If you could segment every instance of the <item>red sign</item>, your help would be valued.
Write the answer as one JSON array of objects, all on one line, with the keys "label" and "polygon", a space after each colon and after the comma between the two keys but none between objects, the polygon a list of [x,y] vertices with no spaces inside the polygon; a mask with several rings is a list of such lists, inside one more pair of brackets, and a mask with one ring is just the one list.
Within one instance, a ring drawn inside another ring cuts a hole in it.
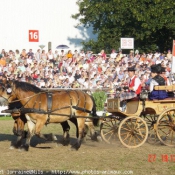
[{"label": "red sign", "polygon": [[37,30],[29,30],[29,42],[39,42],[39,31]]},{"label": "red sign", "polygon": [[173,49],[172,53],[175,58],[175,40],[173,40]]}]

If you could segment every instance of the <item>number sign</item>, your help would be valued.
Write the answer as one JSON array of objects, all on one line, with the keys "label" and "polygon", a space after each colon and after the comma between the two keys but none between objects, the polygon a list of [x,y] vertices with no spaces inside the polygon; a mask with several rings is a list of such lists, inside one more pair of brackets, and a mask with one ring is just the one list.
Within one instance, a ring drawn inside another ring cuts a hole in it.
[{"label": "number sign", "polygon": [[39,31],[37,30],[29,30],[29,42],[39,42]]},{"label": "number sign", "polygon": [[121,49],[134,49],[134,38],[121,38],[121,39],[120,43],[121,41],[120,45]]}]

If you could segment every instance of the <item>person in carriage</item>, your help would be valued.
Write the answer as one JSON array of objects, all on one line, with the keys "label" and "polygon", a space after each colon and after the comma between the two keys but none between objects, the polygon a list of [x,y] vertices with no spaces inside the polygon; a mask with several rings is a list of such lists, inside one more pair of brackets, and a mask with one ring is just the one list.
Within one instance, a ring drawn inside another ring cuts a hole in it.
[{"label": "person in carriage", "polygon": [[[163,67],[161,69],[161,74],[160,74],[165,80],[165,85],[169,86],[170,85],[171,85],[169,78],[166,76],[166,69],[167,68]],[[168,97],[174,97],[174,92],[169,90],[166,92],[168,93]]]},{"label": "person in carriage", "polygon": [[140,94],[141,90],[141,82],[139,78],[135,75],[135,70],[136,72],[135,66],[131,66],[133,67],[128,67],[127,72],[128,70],[129,80],[128,87],[128,91],[124,91],[120,93],[120,102],[121,100],[120,107],[121,105],[120,110],[124,112],[126,109],[126,105],[127,101],[126,100],[137,98]]},{"label": "person in carriage", "polygon": [[161,74],[160,74],[165,80],[165,85],[170,85],[170,82],[166,75],[166,68],[165,67],[161,67]]},{"label": "person in carriage", "polygon": [[155,91],[154,86],[160,85],[164,86],[162,85],[167,85],[165,78],[162,77],[161,74],[163,70],[160,64],[156,64],[158,65],[152,65],[151,68],[151,76],[152,78],[150,82],[150,86],[149,91],[150,91],[149,98],[150,100],[159,99],[164,99],[168,97],[168,95],[167,91],[163,90],[156,90]]}]

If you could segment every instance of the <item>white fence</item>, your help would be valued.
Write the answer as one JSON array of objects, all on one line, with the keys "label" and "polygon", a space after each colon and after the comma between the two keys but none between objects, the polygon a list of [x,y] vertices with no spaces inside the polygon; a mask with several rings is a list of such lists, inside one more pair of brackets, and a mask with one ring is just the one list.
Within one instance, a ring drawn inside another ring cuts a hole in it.
[{"label": "white fence", "polygon": [[6,110],[4,109],[8,109],[8,106],[0,106],[0,112],[0,116],[11,116],[11,114],[9,113],[2,113],[1,111]]}]

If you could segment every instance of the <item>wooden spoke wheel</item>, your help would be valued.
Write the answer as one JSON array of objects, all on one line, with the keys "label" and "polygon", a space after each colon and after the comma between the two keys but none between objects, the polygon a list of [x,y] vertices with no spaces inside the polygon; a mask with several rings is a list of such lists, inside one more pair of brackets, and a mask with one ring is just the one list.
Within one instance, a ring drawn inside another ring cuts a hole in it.
[{"label": "wooden spoke wheel", "polygon": [[109,144],[112,144],[116,142],[118,138],[118,129],[120,121],[118,118],[106,118],[101,124],[100,126],[100,130],[101,136],[104,141]]},{"label": "wooden spoke wheel", "polygon": [[147,139],[148,135],[148,127],[146,123],[142,118],[138,117],[134,117],[130,116],[132,117],[127,117],[123,120],[122,121],[119,126],[118,133],[119,139],[123,145],[129,148],[136,148],[144,144]]},{"label": "wooden spoke wheel", "polygon": [[160,141],[164,144],[168,146],[173,146],[171,147],[175,146],[175,108],[168,108],[170,109],[166,109],[158,118],[157,123],[157,135]]},{"label": "wooden spoke wheel", "polygon": [[158,116],[154,114],[150,115],[145,115],[144,118],[145,122],[147,123],[149,132],[148,135],[148,140],[147,138],[148,143],[153,144],[155,144],[159,142],[159,139],[158,139],[156,130],[157,126],[157,122]]}]

